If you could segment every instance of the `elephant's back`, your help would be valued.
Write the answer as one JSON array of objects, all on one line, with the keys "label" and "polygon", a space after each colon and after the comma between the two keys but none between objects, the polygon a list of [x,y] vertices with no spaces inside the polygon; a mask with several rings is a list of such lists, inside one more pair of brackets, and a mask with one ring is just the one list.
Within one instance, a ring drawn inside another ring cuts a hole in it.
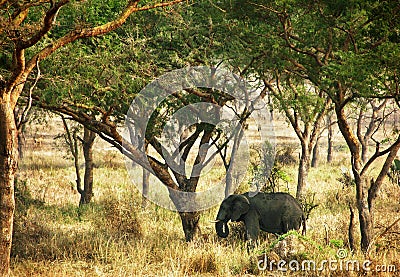
[{"label": "elephant's back", "polygon": [[274,193],[259,193],[255,196],[253,197],[258,197],[265,201],[284,201],[297,202],[297,201],[291,194],[284,192],[276,192]]},{"label": "elephant's back", "polygon": [[303,212],[300,204],[291,194],[280,192],[275,193],[260,193],[255,200],[258,204],[265,203],[260,205],[260,207],[264,213],[270,214],[272,213],[276,215],[280,215],[287,212],[289,210],[291,214],[295,214],[301,216]]}]

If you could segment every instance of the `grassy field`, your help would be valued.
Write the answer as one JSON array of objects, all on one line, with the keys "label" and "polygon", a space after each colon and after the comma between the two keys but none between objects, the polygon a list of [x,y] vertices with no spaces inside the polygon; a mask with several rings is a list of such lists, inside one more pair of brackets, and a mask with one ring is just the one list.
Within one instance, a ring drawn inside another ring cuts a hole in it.
[{"label": "grassy field", "polygon": [[[259,244],[253,251],[247,251],[247,244],[241,239],[243,228],[238,224],[231,224],[231,235],[226,239],[218,238],[210,221],[215,218],[218,207],[205,211],[201,219],[202,236],[191,243],[185,243],[179,215],[150,203],[145,210],[141,208],[142,199],[136,188],[130,181],[121,155],[99,143],[95,151],[94,192],[94,203],[78,209],[79,196],[75,189],[73,162],[65,157],[65,151],[53,142],[52,136],[44,136],[41,132],[54,132],[43,126],[36,126],[35,133],[28,136],[28,148],[21,163],[16,186],[17,206],[12,256],[12,276],[250,276],[254,275],[285,276],[399,276],[400,266],[400,224],[395,225],[384,233],[385,229],[398,218],[400,209],[400,187],[386,182],[376,205],[375,235],[384,234],[376,240],[367,258],[358,251],[349,253],[347,240],[349,216],[348,202],[353,201],[354,188],[344,188],[338,180],[344,167],[348,167],[346,147],[338,142],[336,146],[335,161],[329,165],[322,162],[320,166],[310,171],[307,194],[319,206],[312,211],[307,223],[308,228],[306,237],[294,234],[278,243],[283,237],[278,239],[272,235],[263,234]],[[278,271],[275,264],[272,271],[258,269],[257,262],[265,252],[269,260],[299,261],[314,260],[318,266],[325,260],[356,260],[362,262],[368,258],[371,262],[372,272],[334,269],[326,266],[324,270],[288,271]],[[282,184],[280,188],[295,194],[296,166],[292,165],[284,168],[292,180],[288,185]],[[342,249],[347,250],[347,255],[341,259],[337,256]],[[396,267],[397,272],[376,272],[377,265],[380,270],[389,271]],[[356,239],[359,240],[358,223],[356,214]],[[283,143],[294,142],[289,137]],[[288,246],[281,252],[284,242]],[[211,173],[208,182],[214,181]],[[279,148],[284,144],[278,140]]]}]

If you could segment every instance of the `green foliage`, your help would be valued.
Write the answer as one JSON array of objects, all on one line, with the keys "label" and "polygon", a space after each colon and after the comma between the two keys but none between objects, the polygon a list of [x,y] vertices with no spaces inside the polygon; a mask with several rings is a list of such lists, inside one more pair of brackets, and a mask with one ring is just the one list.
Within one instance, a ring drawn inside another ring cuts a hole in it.
[{"label": "green foliage", "polygon": [[[304,121],[308,123],[321,104],[321,98],[310,92],[303,80],[307,79],[328,93],[338,80],[352,87],[352,92],[359,96],[386,92],[382,89],[393,76],[389,74],[391,69],[399,68],[399,51],[396,43],[399,36],[399,17],[394,11],[398,2],[388,1],[383,4],[378,1],[326,1],[319,3],[297,0],[282,0],[278,1],[227,1],[217,2],[201,1],[187,5],[179,5],[161,10],[154,10],[136,14],[129,19],[126,26],[105,36],[81,40],[60,51],[58,55],[40,66],[45,75],[38,86],[43,90],[39,94],[44,101],[52,103],[66,100],[104,108],[113,107],[114,116],[126,112],[127,106],[120,103],[130,103],[133,96],[150,80],[168,71],[189,65],[214,64],[222,61],[236,70],[246,69],[245,74],[265,78],[277,73],[293,77],[296,82],[291,81],[297,89],[296,93],[290,92],[290,86],[285,87],[285,92],[278,102],[281,109],[288,108],[298,111]],[[75,1],[63,8],[58,16],[56,25],[48,38],[55,39],[77,27],[86,27],[102,24],[117,16],[120,9],[126,5],[127,1]],[[303,52],[289,48],[282,34],[282,27],[276,11],[286,15],[290,19],[294,46]],[[332,53],[322,66],[316,63],[315,58],[305,53],[315,52],[322,56],[320,49],[326,49],[332,43]],[[37,24],[45,9],[41,5],[30,13],[26,25]],[[6,68],[12,54],[5,47],[0,55]],[[348,28],[361,31],[354,33],[357,49],[349,37]],[[372,48],[382,37],[389,37],[387,41]],[[44,40],[32,50],[45,45],[50,41]],[[295,64],[303,65],[303,69],[296,68]]]},{"label": "green foliage", "polygon": [[395,159],[393,162],[393,166],[392,164],[393,170],[400,171],[400,161],[399,159]]},{"label": "green foliage", "polygon": [[[221,49],[223,38],[214,36],[215,28],[220,24],[213,21],[212,15],[217,11],[221,13],[218,9],[205,10],[208,3],[200,2],[192,5],[179,5],[161,10],[152,10],[136,14],[130,18],[125,26],[104,36],[80,40],[60,50],[58,54],[42,62],[41,67],[43,78],[39,81],[37,94],[45,103],[57,106],[67,104],[76,111],[94,115],[109,111],[117,123],[123,121],[129,105],[136,94],[153,79],[168,71],[192,65],[202,65],[213,64],[215,60],[214,49]],[[96,5],[96,3],[76,2],[64,8],[58,17],[58,21],[63,23],[53,30],[52,37],[58,37],[77,26],[92,26],[104,23],[117,15],[117,11],[126,4],[122,1],[104,1]],[[183,103],[175,103],[177,99],[171,98],[162,105],[164,109],[167,105],[176,108]],[[187,100],[191,102],[200,100],[189,95]],[[155,126],[162,126],[153,122]]]},{"label": "green foliage", "polygon": [[388,176],[390,180],[393,184],[398,184],[400,187],[400,161],[399,159],[395,159],[392,164],[388,173]]},{"label": "green foliage", "polygon": [[275,248],[279,242],[283,241],[284,240],[290,236],[294,236],[295,237],[301,241],[305,242],[309,244],[320,251],[324,251],[324,247],[309,237],[304,236],[300,234],[295,230],[292,230],[288,232],[279,236],[271,243],[269,245],[266,252],[268,252]]},{"label": "green foliage", "polygon": [[331,242],[329,243],[335,247],[339,248],[343,248],[344,246],[344,244],[343,240],[337,239],[332,239],[329,241]]},{"label": "green foliage", "polygon": [[252,158],[250,164],[250,173],[252,177],[250,181],[250,185],[255,185],[257,189],[261,191],[270,192],[274,192],[279,191],[279,185],[282,180],[286,184],[291,181],[291,177],[286,173],[281,164],[276,162],[275,157],[275,150],[274,146],[267,142],[263,147],[253,149],[252,154]]},{"label": "green foliage", "polygon": [[[308,80],[320,89],[329,92],[334,89],[338,81],[350,88],[348,92],[360,97],[368,97],[378,94],[391,94],[386,86],[394,77],[392,73],[399,65],[399,52],[397,42],[399,37],[400,19],[397,1],[334,1],[312,2],[300,0],[282,0],[280,1],[234,1],[224,2],[223,9],[227,10],[226,20],[231,23],[230,39],[226,43],[236,42],[237,47],[227,48],[228,52],[235,51],[229,54],[235,57],[233,64],[238,67],[249,65],[248,71],[255,73],[261,77],[282,72],[287,76],[300,77],[303,81]],[[301,102],[295,107],[290,99],[282,99],[282,108],[288,106],[295,109],[301,109]],[[311,105],[316,103],[309,98],[303,102]],[[288,25],[287,37],[284,32]],[[305,112],[304,121],[308,117]]]},{"label": "green foliage", "polygon": [[[42,71],[49,76],[39,83],[41,100],[52,105],[59,105],[63,103],[73,103],[80,107],[75,108],[92,113],[98,112],[94,107],[102,109],[106,111],[110,109],[115,110],[114,115],[118,118],[122,118],[122,113],[126,112],[134,93],[138,92],[144,85],[145,80],[129,74],[129,72],[135,73],[135,68],[140,67],[125,51],[125,49],[114,49],[114,53],[106,49],[97,48],[94,53],[88,54],[83,42],[78,42],[61,50],[61,55],[54,56],[50,59],[45,61]],[[56,76],[50,78],[50,74]]]},{"label": "green foliage", "polygon": [[282,241],[289,236],[293,235],[294,236],[303,239],[307,239],[307,238],[298,233],[296,230],[292,230],[284,234],[278,236],[269,246],[269,248],[270,250],[274,248],[278,243],[278,242]]}]

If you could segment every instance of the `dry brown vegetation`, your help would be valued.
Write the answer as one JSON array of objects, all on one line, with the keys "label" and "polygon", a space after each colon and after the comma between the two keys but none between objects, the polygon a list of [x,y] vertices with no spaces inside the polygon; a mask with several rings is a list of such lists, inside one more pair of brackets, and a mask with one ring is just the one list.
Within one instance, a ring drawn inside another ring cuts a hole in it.
[{"label": "dry brown vegetation", "polygon": [[[98,141],[95,152],[96,164],[94,175],[94,202],[82,208],[78,208],[79,196],[75,188],[73,162],[65,158],[65,151],[53,142],[52,136],[42,136],[40,131],[53,132],[49,127],[36,126],[28,137],[25,156],[21,163],[16,187],[17,206],[12,256],[12,276],[250,276],[255,275],[280,276],[396,276],[400,269],[400,223],[386,230],[399,216],[400,206],[400,188],[387,181],[379,197],[375,219],[376,240],[367,257],[356,250],[344,259],[363,261],[367,258],[373,262],[370,268],[380,265],[395,265],[397,272],[363,272],[334,270],[287,272],[258,270],[256,259],[266,253],[270,260],[315,260],[317,264],[324,260],[334,260],[339,248],[348,249],[349,202],[353,201],[354,187],[344,187],[339,181],[343,168],[348,167],[347,148],[337,139],[334,163],[329,165],[322,162],[320,166],[310,171],[307,194],[319,206],[313,210],[307,223],[307,237],[296,236],[297,242],[290,245],[282,252],[275,236],[263,234],[258,246],[249,253],[245,242],[241,239],[243,228],[238,224],[233,225],[228,239],[219,239],[210,220],[214,220],[218,206],[206,211],[201,218],[202,237],[190,243],[185,242],[179,215],[151,204],[145,209],[141,208],[141,196],[129,179],[121,155]],[[289,186],[289,192],[295,193],[296,165],[289,165],[284,168],[293,181]],[[294,143],[293,136],[278,141],[280,146]],[[356,221],[355,239],[359,241],[358,226]],[[207,182],[213,182],[213,176],[207,176]],[[280,190],[286,190],[286,185],[282,184]],[[284,136],[285,127],[278,136]],[[41,143],[34,142],[34,138],[40,139]]]}]

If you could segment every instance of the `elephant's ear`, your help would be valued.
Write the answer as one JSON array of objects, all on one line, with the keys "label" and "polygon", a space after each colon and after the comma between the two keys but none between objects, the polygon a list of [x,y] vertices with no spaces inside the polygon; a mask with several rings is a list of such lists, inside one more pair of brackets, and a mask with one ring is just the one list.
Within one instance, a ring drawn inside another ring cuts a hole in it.
[{"label": "elephant's ear", "polygon": [[233,221],[237,221],[240,217],[242,215],[248,212],[250,207],[250,203],[248,199],[245,196],[241,195],[237,195],[233,201],[232,208],[232,215],[231,220]]}]

